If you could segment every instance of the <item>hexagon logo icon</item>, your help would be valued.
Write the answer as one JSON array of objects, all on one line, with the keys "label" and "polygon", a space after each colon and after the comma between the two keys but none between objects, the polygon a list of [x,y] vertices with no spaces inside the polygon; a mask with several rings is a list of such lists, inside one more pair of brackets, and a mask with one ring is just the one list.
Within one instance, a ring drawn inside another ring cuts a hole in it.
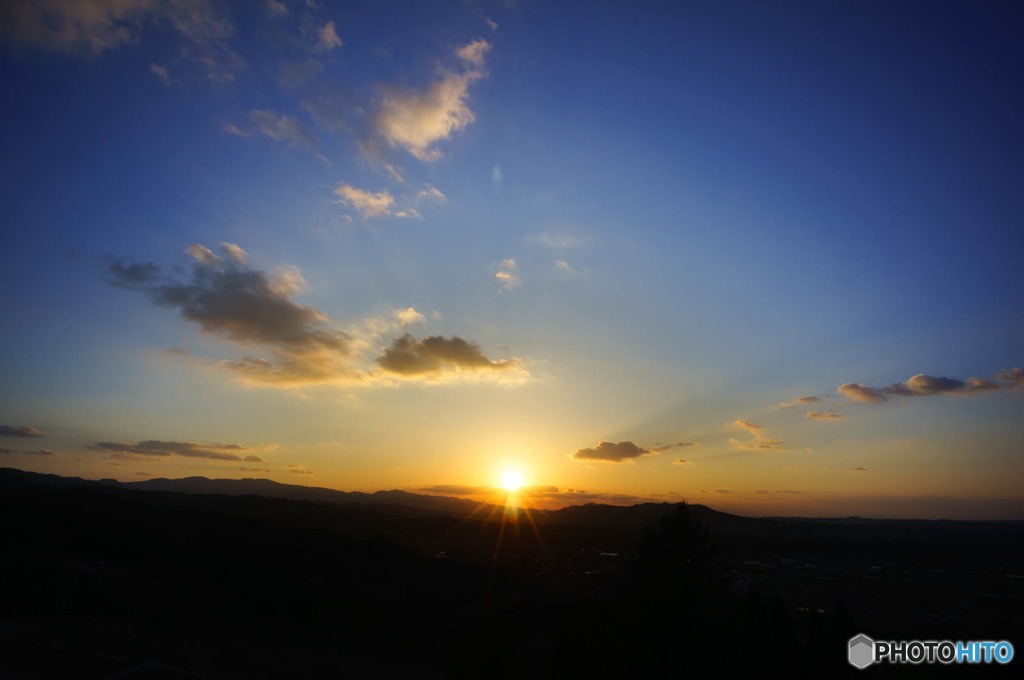
[{"label": "hexagon logo icon", "polygon": [[859,669],[863,669],[872,664],[874,660],[874,640],[863,634],[860,634],[850,639],[848,645],[848,660],[850,664]]}]

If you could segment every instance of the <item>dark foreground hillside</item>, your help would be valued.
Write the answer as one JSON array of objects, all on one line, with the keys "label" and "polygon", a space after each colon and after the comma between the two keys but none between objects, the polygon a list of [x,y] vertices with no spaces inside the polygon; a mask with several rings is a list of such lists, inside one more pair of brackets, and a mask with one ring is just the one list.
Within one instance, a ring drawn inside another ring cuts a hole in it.
[{"label": "dark foreground hillside", "polygon": [[[16,678],[241,678],[272,677],[431,678],[755,677],[773,669],[789,677],[858,676],[846,662],[846,640],[860,631],[881,639],[1022,639],[1024,533],[1019,523],[978,523],[760,520],[727,515],[697,506],[586,506],[501,520],[502,513],[444,513],[421,502],[334,502],[248,495],[187,494],[0,470],[0,520],[7,548],[0,569],[0,676]],[[920,677],[971,670],[921,666],[868,669]],[[1021,661],[986,669],[989,675],[1009,674]]]}]

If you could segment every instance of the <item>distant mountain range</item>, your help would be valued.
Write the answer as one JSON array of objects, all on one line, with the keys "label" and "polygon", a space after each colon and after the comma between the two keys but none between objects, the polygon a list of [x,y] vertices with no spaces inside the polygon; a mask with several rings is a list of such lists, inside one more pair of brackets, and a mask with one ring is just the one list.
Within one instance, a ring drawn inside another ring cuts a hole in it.
[{"label": "distant mountain range", "polygon": [[[256,496],[362,507],[386,515],[431,517],[436,516],[485,518],[504,509],[503,507],[450,496],[419,494],[398,490],[383,490],[372,493],[339,491],[334,489],[281,483],[266,479],[211,479],[196,476],[179,479],[158,478],[136,482],[119,482],[113,479],[93,480],[29,472],[0,467],[0,488],[10,483],[76,487],[89,486],[115,487],[130,490],[174,492],[193,495]],[[630,506],[623,506],[590,503],[556,510],[530,510],[532,519],[539,524],[578,526],[599,526],[629,529],[655,523],[671,511],[677,504],[663,503],[647,503]],[[692,514],[706,525],[720,531],[730,525],[745,525],[756,520],[719,512],[702,505],[689,505]]]},{"label": "distant mountain range", "polygon": [[[75,488],[102,487],[143,492],[166,492],[196,496],[248,496],[329,504],[385,517],[419,519],[447,517],[459,520],[470,518],[481,521],[500,517],[505,507],[455,497],[412,493],[399,490],[378,491],[373,493],[347,492],[328,488],[279,483],[268,479],[210,479],[203,477],[172,479],[161,478],[135,482],[119,482],[113,479],[93,480],[29,472],[0,467],[0,488],[34,486]],[[816,518],[744,517],[717,511],[701,504],[688,504],[690,514],[719,538],[744,536],[765,539],[781,536],[817,540],[845,536],[843,540],[898,536],[902,540],[912,541],[940,534],[968,537],[995,536],[1002,540],[1017,541],[1024,537],[1024,522],[1000,521],[892,520],[857,518]],[[649,503],[625,506],[590,503],[554,510],[529,510],[533,523],[553,527],[595,527],[618,532],[638,531],[648,525],[654,525],[673,510],[677,504]]]}]

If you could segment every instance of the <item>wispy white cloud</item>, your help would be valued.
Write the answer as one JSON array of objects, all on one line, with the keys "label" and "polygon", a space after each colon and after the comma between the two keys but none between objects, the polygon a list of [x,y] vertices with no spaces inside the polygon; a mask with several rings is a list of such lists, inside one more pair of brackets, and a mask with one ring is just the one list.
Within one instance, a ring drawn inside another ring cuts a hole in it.
[{"label": "wispy white cloud", "polygon": [[799,405],[804,405],[821,402],[821,398],[812,395],[810,396],[799,397],[791,401],[779,403],[776,408],[780,410],[789,409],[793,408]]},{"label": "wispy white cloud", "polygon": [[444,71],[439,79],[423,91],[387,88],[375,117],[376,130],[387,143],[394,147],[403,148],[421,161],[434,161],[442,155],[433,145],[450,137],[452,133],[465,127],[476,118],[467,103],[469,84],[485,76],[482,67],[490,44],[480,39],[459,48],[456,53],[468,68],[460,71]]},{"label": "wispy white cloud", "polygon": [[208,248],[200,244],[192,244],[185,249],[186,253],[202,264],[212,265],[221,262],[223,258],[215,254]]},{"label": "wispy white cloud", "polygon": [[431,185],[427,184],[416,196],[416,202],[430,202],[440,204],[447,204],[447,197],[439,190]]},{"label": "wispy white cloud", "polygon": [[817,420],[834,420],[841,419],[845,416],[831,411],[827,412],[810,411],[805,414],[805,418]]},{"label": "wispy white cloud", "polygon": [[478,39],[457,49],[457,55],[465,62],[478,69],[484,66],[486,54],[491,48],[491,44],[482,39]]},{"label": "wispy white cloud", "polygon": [[757,434],[762,429],[762,426],[746,420],[737,419],[733,421],[732,426],[744,429],[753,434]]},{"label": "wispy white cloud", "polygon": [[247,258],[247,252],[236,244],[223,242],[220,245],[227,258],[239,265],[244,265]]},{"label": "wispy white cloud", "polygon": [[526,238],[527,241],[542,245],[553,250],[564,250],[578,247],[587,243],[590,239],[585,236],[560,232],[549,231],[545,231],[535,234],[529,234]]},{"label": "wispy white cloud", "polygon": [[342,46],[342,41],[337,34],[334,21],[329,21],[322,27],[317,29],[316,33],[318,40],[315,46],[315,50],[329,52]]},{"label": "wispy white cloud", "polygon": [[256,132],[271,139],[288,142],[295,145],[310,148],[316,146],[316,139],[308,128],[295,118],[284,114],[279,115],[275,112],[270,110],[253,110],[248,114],[255,127]]},{"label": "wispy white cloud", "polygon": [[511,290],[522,285],[522,280],[517,271],[517,266],[516,261],[512,258],[508,258],[494,266],[495,272],[495,277],[501,290]]},{"label": "wispy white cloud", "polygon": [[362,213],[365,218],[370,218],[383,215],[389,215],[395,198],[386,190],[375,193],[363,190],[344,183],[337,187],[334,191],[340,198],[341,202],[350,206]]},{"label": "wispy white cloud", "polygon": [[156,63],[150,63],[149,71],[165,82],[170,82],[170,75],[167,67]]},{"label": "wispy white cloud", "polygon": [[583,272],[569,264],[565,259],[557,259],[553,261],[553,263],[556,269],[564,275],[569,275],[578,276],[584,273]]},{"label": "wispy white cloud", "polygon": [[407,309],[395,310],[394,314],[395,316],[403,327],[418,323],[423,323],[426,321],[426,317],[422,314],[418,312],[412,307],[408,307]]},{"label": "wispy white cloud", "polygon": [[766,436],[763,432],[763,426],[754,423],[748,420],[737,419],[732,422],[732,426],[738,428],[743,429],[753,435],[753,441],[743,441],[735,439],[730,439],[730,443],[738,448],[746,450],[784,450],[782,443],[777,439]]},{"label": "wispy white cloud", "polygon": [[317,139],[305,125],[294,117],[271,110],[253,110],[248,113],[249,124],[242,128],[232,123],[225,124],[224,129],[228,132],[243,137],[250,137],[256,135],[264,136],[273,140],[286,142],[291,145],[312,149],[317,146]]},{"label": "wispy white cloud", "polygon": [[339,202],[350,206],[361,212],[365,218],[388,216],[396,218],[423,219],[417,206],[425,205],[440,206],[447,202],[445,195],[439,190],[428,184],[420,192],[394,196],[386,189],[379,192],[372,192],[341,183],[333,192],[339,196]]},{"label": "wispy white cloud", "polygon": [[270,19],[275,19],[287,16],[289,13],[288,7],[284,3],[279,0],[266,0],[265,4],[267,15]]}]

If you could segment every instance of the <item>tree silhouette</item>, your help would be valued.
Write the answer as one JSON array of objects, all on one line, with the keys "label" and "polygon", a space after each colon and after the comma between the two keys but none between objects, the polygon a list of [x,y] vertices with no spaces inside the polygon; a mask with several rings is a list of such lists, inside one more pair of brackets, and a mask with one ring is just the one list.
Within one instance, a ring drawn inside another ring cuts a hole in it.
[{"label": "tree silhouette", "polygon": [[712,546],[707,528],[692,514],[686,503],[680,503],[673,512],[660,520],[656,529],[649,526],[644,528],[632,556],[634,585],[639,594],[655,595],[660,599],[670,599],[694,595],[694,589],[699,583],[703,591],[714,579],[716,569]]},{"label": "tree silhouette", "polygon": [[629,631],[625,635],[630,653],[630,662],[639,677],[658,677],[684,670],[696,676],[743,677],[747,669],[736,666],[739,660],[733,655],[719,654],[725,641],[734,639],[734,599],[728,591],[724,572],[715,556],[708,530],[684,502],[655,525],[644,528],[632,555],[632,601],[628,609]]}]

